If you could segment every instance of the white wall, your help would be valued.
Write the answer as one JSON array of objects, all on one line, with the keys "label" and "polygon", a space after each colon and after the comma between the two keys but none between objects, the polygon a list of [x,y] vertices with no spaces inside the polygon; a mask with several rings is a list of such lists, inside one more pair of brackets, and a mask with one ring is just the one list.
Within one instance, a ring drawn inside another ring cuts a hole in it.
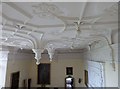
[{"label": "white wall", "polygon": [[85,68],[84,69],[88,71],[88,86],[91,87],[104,87],[105,84],[104,79],[104,63],[97,62],[91,61],[85,61],[85,66],[84,64]]},{"label": "white wall", "polygon": [[[112,67],[111,55],[110,49],[108,49],[107,45],[106,47],[97,49],[93,51],[87,52],[85,54],[85,58],[86,60],[84,62],[84,69],[88,70],[89,72],[89,68],[87,67],[89,67],[89,63],[87,62],[88,60],[97,61],[99,64],[99,61],[105,62],[104,65],[104,74],[105,72],[104,77],[105,83],[105,87],[118,87],[118,54],[117,56],[118,52],[118,46],[118,45],[116,44],[112,45],[112,47],[114,52],[115,66],[115,72],[113,66]],[[93,81],[95,81],[94,78]],[[93,80],[88,80],[91,81]]]},{"label": "white wall", "polygon": [[[83,60],[82,54],[78,53],[71,54],[73,53],[67,54],[68,53],[64,54],[57,54],[56,57],[54,57],[53,61],[51,63],[51,82],[50,87],[64,87],[64,85],[66,74],[66,67],[73,67],[73,76],[75,79],[75,86],[77,87],[81,87],[83,86],[82,82],[81,84],[78,83],[78,79],[81,78],[83,79],[83,62],[82,58]],[[19,86],[19,87],[23,87],[23,80],[26,79],[31,78],[32,80],[32,87],[37,87],[41,85],[37,85],[37,69],[36,60],[34,59],[34,55],[23,53],[17,53],[14,51],[17,51],[16,49],[12,51],[8,54],[8,55],[6,67],[7,67],[6,70],[7,70],[6,75],[5,87],[10,87],[11,85],[11,74],[14,72],[20,71]],[[50,62],[49,59],[48,55],[44,54],[43,56],[42,54],[42,58],[41,63],[48,63]]]},{"label": "white wall", "polygon": [[[78,78],[82,78],[83,80],[83,63],[82,56],[79,54],[74,55],[72,54],[61,54],[56,57],[58,58],[54,58],[52,62],[51,63],[51,82],[50,87],[63,87],[65,86],[64,82],[65,84],[66,71],[66,67],[73,67],[73,76],[75,79],[75,87],[81,87],[83,86],[82,82],[80,85],[78,82]],[[33,60],[31,68],[31,72],[30,73],[32,74],[30,74],[32,81],[32,87],[39,87],[41,86],[37,84],[37,65],[35,64],[35,60]],[[50,63],[49,58],[48,60],[48,55],[44,54],[45,55],[42,55],[41,63]]]},{"label": "white wall", "polygon": [[8,51],[0,51],[0,89],[3,87],[5,87],[5,83],[6,75],[7,65],[8,55]]},{"label": "white wall", "polygon": [[[85,57],[86,60],[83,60],[82,54],[77,53],[71,54],[57,54],[56,56],[51,63],[51,82],[50,87],[64,87],[64,82],[66,75],[66,67],[72,66],[73,68],[73,76],[75,79],[75,86],[78,87],[83,87],[84,85],[84,73],[83,73],[86,68],[86,70],[90,69],[88,68],[89,63],[87,63],[87,60],[91,60],[91,59],[95,61],[96,59],[100,61],[101,59],[104,60],[105,60],[104,70],[105,84],[106,87],[117,87],[118,85],[118,64],[117,59],[118,61],[117,53],[118,53],[117,49],[118,49],[116,44],[112,45],[112,46],[114,50],[114,57],[116,61],[116,71],[114,71],[112,66],[111,63],[110,49],[109,51],[108,47],[101,48],[93,51],[91,51],[92,57],[87,54],[84,55],[88,57]],[[19,53],[15,54],[13,53],[9,53],[7,68],[6,85],[6,87],[9,87],[10,85],[10,79],[11,73],[15,72],[20,71],[20,81],[19,85],[21,88],[23,84],[23,80],[26,79],[31,78],[32,80],[32,87],[38,87],[41,85],[37,85],[37,65],[35,64],[35,60],[31,54]],[[44,54],[45,55],[42,55],[41,63],[49,63],[48,55]],[[82,78],[82,82],[80,85],[78,82],[78,78]],[[100,54],[102,56],[97,56]],[[84,64],[84,68],[83,66]]]},{"label": "white wall", "polygon": [[[114,55],[115,63],[115,72],[113,66],[112,67],[112,62],[111,61],[107,61],[105,64],[105,73],[106,83],[106,87],[118,87],[118,44],[113,44],[112,46]],[[107,57],[106,56],[106,58],[107,58]]]},{"label": "white wall", "polygon": [[32,60],[34,56],[30,54],[22,53],[9,53],[7,67],[6,83],[5,85],[6,87],[10,87],[11,85],[11,81],[10,83],[11,79],[11,73],[20,71],[19,86],[19,87],[23,87],[23,81],[24,79],[28,79],[29,77],[29,73],[31,65]]},{"label": "white wall", "polygon": [[106,62],[105,65],[105,82],[106,80],[105,84],[106,82],[106,87],[118,87],[118,63],[116,61],[116,70],[114,72],[114,70],[111,65],[112,65],[111,62]]},{"label": "white wall", "polygon": [[120,61],[118,64],[118,83],[119,89],[120,89]]}]

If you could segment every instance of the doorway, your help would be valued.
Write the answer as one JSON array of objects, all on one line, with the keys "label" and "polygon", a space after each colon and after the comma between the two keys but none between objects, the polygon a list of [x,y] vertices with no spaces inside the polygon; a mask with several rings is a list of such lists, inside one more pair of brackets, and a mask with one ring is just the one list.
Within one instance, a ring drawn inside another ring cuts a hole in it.
[{"label": "doorway", "polygon": [[19,86],[19,80],[20,72],[19,71],[17,72],[12,73],[11,78],[11,89],[17,89]]}]

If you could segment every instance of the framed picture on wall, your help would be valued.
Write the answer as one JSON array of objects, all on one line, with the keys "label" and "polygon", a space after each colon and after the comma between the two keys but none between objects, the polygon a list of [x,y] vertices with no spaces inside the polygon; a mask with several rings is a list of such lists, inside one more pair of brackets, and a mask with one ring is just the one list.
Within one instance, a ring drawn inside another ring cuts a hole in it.
[{"label": "framed picture on wall", "polygon": [[38,84],[47,85],[51,84],[50,83],[50,64],[48,63],[42,63],[38,65]]},{"label": "framed picture on wall", "polygon": [[66,67],[66,75],[73,75],[73,67]]}]

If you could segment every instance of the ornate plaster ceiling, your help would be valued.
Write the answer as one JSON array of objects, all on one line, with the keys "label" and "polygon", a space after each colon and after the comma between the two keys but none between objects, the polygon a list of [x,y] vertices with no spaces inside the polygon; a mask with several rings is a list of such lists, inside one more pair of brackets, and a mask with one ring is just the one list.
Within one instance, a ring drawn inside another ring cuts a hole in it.
[{"label": "ornate plaster ceiling", "polygon": [[117,29],[118,12],[117,3],[113,2],[100,3],[98,2],[70,2],[72,3],[66,2],[53,2],[49,3],[49,2],[45,3],[39,2],[3,2],[2,5],[2,21],[0,26],[2,30],[2,37],[0,37],[0,41],[1,45],[11,46],[15,46],[20,48],[29,49],[38,49],[43,50],[39,52],[43,52],[46,48],[52,54],[55,49],[62,48],[60,49],[67,48],[65,49],[71,48],[75,49],[73,48],[81,49],[85,48],[91,43],[97,40],[99,40],[102,38],[99,36],[95,37],[94,35],[101,35],[101,34],[107,37],[108,37],[109,41],[111,41],[111,39],[109,39],[111,35],[111,31]]}]

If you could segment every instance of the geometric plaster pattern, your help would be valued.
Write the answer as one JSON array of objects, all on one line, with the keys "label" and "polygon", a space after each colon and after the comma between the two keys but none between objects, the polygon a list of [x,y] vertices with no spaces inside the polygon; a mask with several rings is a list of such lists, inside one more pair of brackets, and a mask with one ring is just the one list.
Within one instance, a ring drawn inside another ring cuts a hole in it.
[{"label": "geometric plaster pattern", "polygon": [[[118,17],[117,8],[117,4],[115,3],[110,3],[102,4],[85,2],[83,3],[66,3],[68,2],[61,3],[57,2],[49,3],[44,3],[38,2],[40,3],[30,2],[32,3],[22,2],[19,3],[15,2],[4,2],[3,4],[2,2],[2,7],[3,11],[1,12],[0,13],[2,13],[2,21],[0,24],[1,30],[2,28],[2,37],[0,37],[0,43],[1,45],[10,46],[15,46],[22,49],[32,49],[34,53],[35,52],[36,56],[35,58],[39,61],[41,57],[41,53],[47,48],[51,61],[54,54],[54,51],[59,48],[64,49],[69,48],[76,49],[80,49],[87,48],[88,46],[96,41],[103,40],[100,36],[104,35],[111,44],[111,38],[110,40],[112,30],[116,30],[117,28],[117,22]],[[102,12],[98,15],[97,16],[97,11],[93,10],[94,6],[99,12]],[[101,5],[101,8],[97,7]],[[100,35],[96,37],[93,37],[97,35]]]}]

